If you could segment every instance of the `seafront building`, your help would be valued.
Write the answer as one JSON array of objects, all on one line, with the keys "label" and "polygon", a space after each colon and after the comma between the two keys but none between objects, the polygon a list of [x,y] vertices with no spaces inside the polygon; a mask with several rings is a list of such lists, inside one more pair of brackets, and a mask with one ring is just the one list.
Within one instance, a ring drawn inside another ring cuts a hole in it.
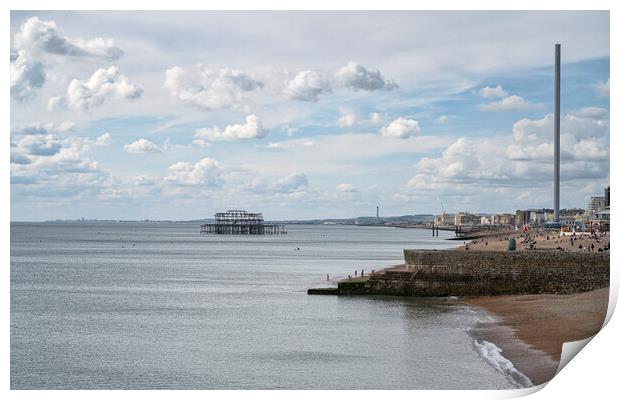
[{"label": "seafront building", "polygon": [[486,225],[490,226],[493,225],[493,216],[481,216],[480,219],[480,225]]},{"label": "seafront building", "polygon": [[606,197],[608,196],[591,196],[588,202],[587,207],[587,211],[589,214],[593,214],[606,208]]},{"label": "seafront building", "polygon": [[495,214],[491,215],[487,214],[478,215],[467,212],[458,212],[454,214],[443,213],[434,217],[434,226],[454,226],[459,227],[464,226],[475,227],[511,227],[521,228],[527,226],[550,229],[557,229],[561,227],[578,230],[585,229],[603,231],[609,230],[610,222],[610,187],[605,187],[603,196],[590,196],[586,209],[578,208],[563,209],[559,210],[559,222],[555,222],[555,210],[548,208],[517,209],[514,214],[508,213]]},{"label": "seafront building", "polygon": [[590,230],[597,231],[610,231],[610,209],[605,209],[596,212],[587,222],[587,226]]},{"label": "seafront building", "polygon": [[434,221],[435,226],[454,226],[455,216],[454,214],[449,214],[444,212],[442,214],[435,216]]},{"label": "seafront building", "polygon": [[604,189],[604,196],[591,196],[588,205],[586,213],[586,219],[585,223],[588,229],[598,231],[610,231],[610,186]]},{"label": "seafront building", "polygon": [[458,212],[455,214],[454,221],[454,225],[459,226],[469,226],[478,225],[480,222],[480,216],[466,212]]}]

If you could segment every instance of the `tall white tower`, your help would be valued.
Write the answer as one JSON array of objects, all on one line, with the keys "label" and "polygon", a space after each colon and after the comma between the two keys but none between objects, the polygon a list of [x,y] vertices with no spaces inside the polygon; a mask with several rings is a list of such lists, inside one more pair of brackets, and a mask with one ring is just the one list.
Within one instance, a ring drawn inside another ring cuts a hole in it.
[{"label": "tall white tower", "polygon": [[560,80],[561,58],[561,44],[555,44],[555,97],[554,120],[554,221],[559,223],[560,217],[560,139]]}]

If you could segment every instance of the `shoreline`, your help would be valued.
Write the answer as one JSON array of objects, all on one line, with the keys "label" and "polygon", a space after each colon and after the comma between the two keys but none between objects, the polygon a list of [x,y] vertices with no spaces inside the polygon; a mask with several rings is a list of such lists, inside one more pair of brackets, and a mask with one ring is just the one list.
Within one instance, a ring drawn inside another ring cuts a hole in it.
[{"label": "shoreline", "polygon": [[555,374],[559,365],[563,343],[585,339],[594,335],[601,329],[607,310],[609,287],[585,292],[567,295],[552,295],[548,294],[532,295],[494,296],[464,298],[460,300],[475,310],[483,312],[491,317],[491,321],[478,322],[471,332],[474,339],[489,342],[501,349],[501,355],[512,363],[517,370],[529,378],[534,386],[548,382]]},{"label": "shoreline", "polygon": [[[475,350],[491,366],[505,375],[509,381],[518,387],[537,386],[547,382],[555,376],[560,362],[563,343],[582,340],[597,334],[602,327],[607,311],[609,296],[609,280],[606,285],[595,285],[596,289],[589,285],[582,285],[567,294],[549,294],[562,292],[552,285],[540,292],[534,290],[520,294],[506,290],[504,294],[476,293],[458,295],[461,303],[488,317],[478,319],[468,332],[472,338]],[[475,254],[504,253],[508,238],[516,238],[517,249],[511,253],[522,258],[528,253],[535,257],[551,256],[556,262],[570,258],[590,258],[609,257],[609,233],[589,236],[564,236],[555,232],[531,231],[526,232],[494,232],[475,239],[463,239],[463,245],[445,251],[454,255],[464,252],[475,258]],[[372,277],[379,280],[389,274],[388,281],[406,282],[408,277],[399,275],[411,273],[405,265],[390,265],[375,271]],[[340,291],[334,288],[330,294],[372,294],[362,286],[369,276],[354,279]],[[426,278],[418,272],[418,280],[423,283]],[[386,295],[399,291],[382,289]],[[423,258],[415,262],[428,263],[427,257]],[[540,274],[535,268],[531,274]],[[528,265],[537,264],[535,259]],[[599,257],[594,253],[602,253]],[[417,285],[414,290],[421,289]]]}]

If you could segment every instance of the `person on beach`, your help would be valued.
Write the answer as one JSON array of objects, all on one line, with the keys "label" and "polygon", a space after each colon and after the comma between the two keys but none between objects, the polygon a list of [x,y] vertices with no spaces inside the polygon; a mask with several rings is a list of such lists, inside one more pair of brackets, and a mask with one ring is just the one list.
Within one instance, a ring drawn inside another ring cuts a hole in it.
[{"label": "person on beach", "polygon": [[354,273],[357,278],[357,270],[355,270]]},{"label": "person on beach", "polygon": [[326,279],[328,281],[329,281],[329,277],[330,279],[329,274],[327,274]]},{"label": "person on beach", "polygon": [[361,272],[361,277],[364,277],[364,269],[362,269]]}]

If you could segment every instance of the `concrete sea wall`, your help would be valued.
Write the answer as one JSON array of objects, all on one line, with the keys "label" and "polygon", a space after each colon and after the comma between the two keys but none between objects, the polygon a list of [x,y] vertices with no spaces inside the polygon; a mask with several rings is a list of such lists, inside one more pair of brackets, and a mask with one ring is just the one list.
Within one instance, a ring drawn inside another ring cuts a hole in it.
[{"label": "concrete sea wall", "polygon": [[366,282],[352,281],[339,282],[337,294],[366,294],[412,296],[469,296],[492,295],[535,294],[541,293],[567,294],[587,291],[609,286],[609,272],[610,262],[609,253],[574,253],[554,251],[518,251],[512,252],[496,251],[448,251],[404,250],[406,270],[387,270],[382,274],[372,275]]}]

